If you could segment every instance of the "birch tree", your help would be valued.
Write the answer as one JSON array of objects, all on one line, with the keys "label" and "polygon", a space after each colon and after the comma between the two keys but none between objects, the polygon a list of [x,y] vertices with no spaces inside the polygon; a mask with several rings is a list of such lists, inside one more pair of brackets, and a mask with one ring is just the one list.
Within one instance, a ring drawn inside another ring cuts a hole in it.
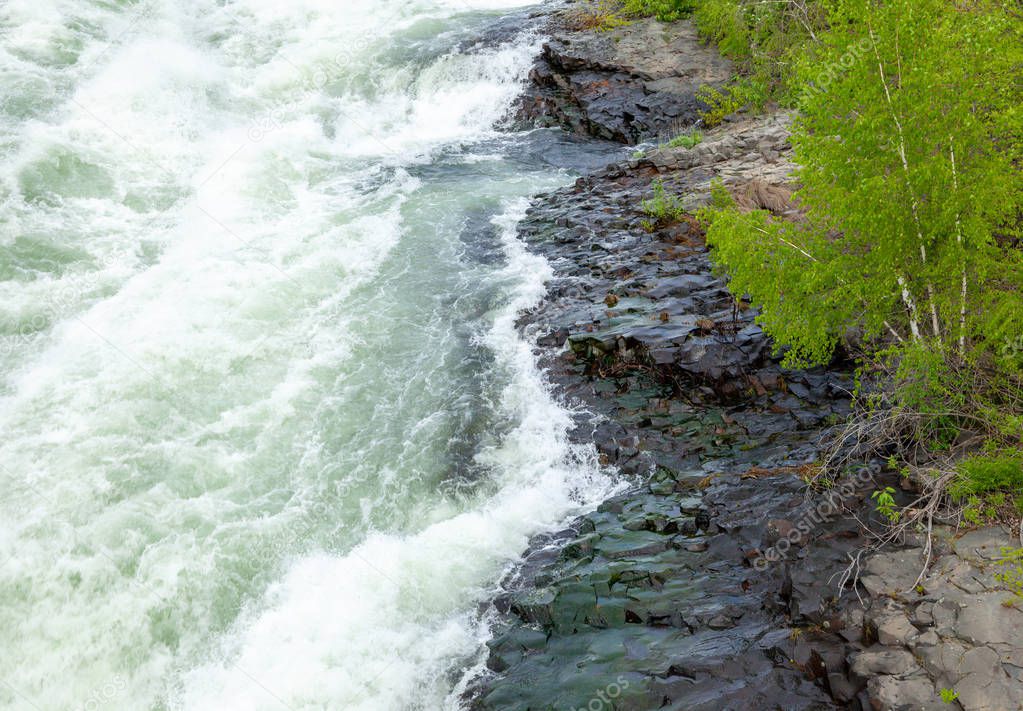
[{"label": "birch tree", "polygon": [[836,0],[826,3],[830,30],[807,46],[797,69],[805,85],[793,139],[800,187],[796,198],[806,214],[802,221],[784,221],[763,213],[746,215],[717,207],[707,237],[737,291],[750,293],[762,308],[763,327],[788,350],[789,363],[816,363],[828,360],[836,343],[847,334],[921,344],[963,355],[969,347],[992,347],[1023,325],[1023,261],[1016,241],[1023,208],[1020,138],[1023,133],[1023,35],[1018,10],[1009,2],[952,3],[947,0]]}]

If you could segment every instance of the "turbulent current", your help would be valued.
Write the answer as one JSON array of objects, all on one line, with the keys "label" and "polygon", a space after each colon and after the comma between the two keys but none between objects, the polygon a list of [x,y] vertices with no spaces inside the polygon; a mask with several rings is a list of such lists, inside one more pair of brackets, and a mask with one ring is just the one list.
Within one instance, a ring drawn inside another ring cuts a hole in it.
[{"label": "turbulent current", "polygon": [[464,684],[482,660],[489,629],[477,611],[528,541],[602,498],[614,484],[587,449],[569,444],[570,414],[553,399],[515,322],[518,314],[541,299],[550,267],[516,240],[515,224],[531,194],[568,183],[573,174],[553,160],[549,133],[497,131],[527,75],[541,39],[511,22],[489,42],[475,41],[527,1],[481,0],[2,0],[0,18],[0,709],[51,711],[68,709],[327,710],[455,709]]}]

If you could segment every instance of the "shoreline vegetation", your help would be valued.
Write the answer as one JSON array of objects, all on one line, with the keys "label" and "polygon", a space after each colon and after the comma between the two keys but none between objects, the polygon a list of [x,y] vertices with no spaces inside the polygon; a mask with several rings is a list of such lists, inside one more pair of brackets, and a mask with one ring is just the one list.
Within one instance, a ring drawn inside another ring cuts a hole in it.
[{"label": "shoreline vegetation", "polygon": [[[1017,3],[989,0],[964,5],[940,0],[841,3],[828,0],[789,0],[771,3],[743,0],[591,0],[572,9],[573,25],[601,32],[647,15],[668,22],[689,17],[704,38],[737,64],[736,76],[725,88],[704,87],[702,123],[710,128],[738,110],[763,111],[768,104],[796,111],[792,137],[796,170],[789,214],[750,208],[722,185],[716,188],[713,204],[698,213],[715,260],[736,295],[750,297],[761,312],[759,321],[792,367],[827,365],[839,350],[856,358],[860,368],[854,414],[813,477],[815,484],[829,488],[858,461],[880,456],[919,494],[900,506],[887,491],[877,491],[878,507],[893,526],[887,541],[938,521],[959,524],[1005,523],[1017,528],[1023,546],[1023,113],[1023,16]],[[655,219],[669,219],[673,199],[661,190],[648,207]],[[671,144],[692,147],[685,133]],[[1006,551],[1007,559],[1018,559],[1023,549]]]}]

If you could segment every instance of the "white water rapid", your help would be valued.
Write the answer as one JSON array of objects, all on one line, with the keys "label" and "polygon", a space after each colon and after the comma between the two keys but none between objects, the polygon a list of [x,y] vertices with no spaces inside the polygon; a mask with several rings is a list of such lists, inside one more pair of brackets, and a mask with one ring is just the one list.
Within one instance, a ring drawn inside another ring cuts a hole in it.
[{"label": "white water rapid", "polygon": [[570,182],[570,173],[521,156],[527,136],[494,129],[518,93],[540,42],[527,31],[477,45],[478,32],[529,3],[493,0],[6,0],[0,4],[0,701],[4,710],[380,710],[457,708],[461,678],[480,660],[488,629],[476,611],[533,534],[556,527],[615,487],[588,450],[568,443],[569,414],[552,399],[514,320],[541,298],[550,267],[516,240],[515,225],[529,195]]}]

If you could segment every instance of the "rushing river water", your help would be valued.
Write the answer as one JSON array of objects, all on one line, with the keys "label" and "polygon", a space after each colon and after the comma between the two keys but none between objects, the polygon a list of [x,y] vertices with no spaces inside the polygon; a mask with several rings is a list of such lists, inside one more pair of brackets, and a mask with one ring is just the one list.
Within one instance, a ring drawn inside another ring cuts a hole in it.
[{"label": "rushing river water", "polygon": [[567,183],[573,175],[545,158],[544,133],[500,133],[493,128],[516,96],[541,40],[528,32],[476,46],[473,37],[524,2],[497,0],[4,0],[0,5],[0,679],[0,709],[390,710],[456,708],[460,684],[481,658],[488,629],[476,610],[534,533],[553,527],[603,497],[615,482],[566,437],[570,416],[551,397],[515,324],[516,313],[540,300],[549,266],[516,241],[514,226],[528,195]]}]

